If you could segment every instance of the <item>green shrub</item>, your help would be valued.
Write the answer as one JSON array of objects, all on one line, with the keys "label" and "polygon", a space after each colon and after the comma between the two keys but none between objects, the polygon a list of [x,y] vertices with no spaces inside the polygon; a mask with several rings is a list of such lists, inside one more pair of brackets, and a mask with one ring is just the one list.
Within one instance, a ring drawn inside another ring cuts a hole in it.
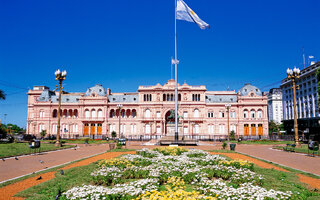
[{"label": "green shrub", "polygon": [[227,143],[225,142],[223,142],[222,147],[224,149],[226,149],[227,145]]}]

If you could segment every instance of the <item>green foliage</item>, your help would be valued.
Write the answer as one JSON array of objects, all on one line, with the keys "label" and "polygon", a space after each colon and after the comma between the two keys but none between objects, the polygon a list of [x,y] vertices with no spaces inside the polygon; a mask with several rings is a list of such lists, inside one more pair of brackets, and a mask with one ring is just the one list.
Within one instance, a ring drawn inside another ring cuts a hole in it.
[{"label": "green foliage", "polygon": [[230,133],[230,140],[235,140],[235,131],[233,129]]},{"label": "green foliage", "polygon": [[114,132],[113,130],[111,134],[112,138],[115,138],[117,134],[116,134],[115,130]]},{"label": "green foliage", "polygon": [[2,124],[1,125],[2,129],[3,127],[8,133],[12,132],[10,133],[14,134],[24,131],[24,129],[14,124],[9,123],[9,124],[6,125]]},{"label": "green foliage", "polygon": [[[0,158],[6,157],[15,156],[33,153],[34,152],[30,151],[29,144],[27,143],[8,143],[4,144],[0,144]],[[74,146],[72,145],[65,145],[62,147],[57,147],[53,144],[51,144],[41,143],[41,146],[40,151],[42,152],[60,149],[69,148]]]},{"label": "green foliage", "polygon": [[224,149],[226,149],[227,146],[227,142],[223,142],[222,147]]},{"label": "green foliage", "polygon": [[272,119],[269,123],[269,134],[273,134],[271,133],[276,132],[278,133],[280,128],[280,126],[276,124]]},{"label": "green foliage", "polygon": [[44,138],[47,133],[46,130],[42,130],[40,133],[41,137]]}]

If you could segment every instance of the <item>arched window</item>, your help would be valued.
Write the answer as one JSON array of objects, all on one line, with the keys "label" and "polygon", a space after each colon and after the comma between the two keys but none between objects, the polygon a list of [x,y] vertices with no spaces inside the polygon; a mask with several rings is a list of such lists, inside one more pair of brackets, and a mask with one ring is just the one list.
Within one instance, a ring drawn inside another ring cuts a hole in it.
[{"label": "arched window", "polygon": [[146,109],[145,112],[145,116],[146,118],[150,118],[151,117],[151,113],[149,109]]},{"label": "arched window", "polygon": [[135,118],[136,118],[136,114],[137,114],[135,109],[133,109],[132,112],[132,117]]},{"label": "arched window", "polygon": [[110,112],[110,118],[114,118],[115,117],[115,113],[114,109],[111,109]]},{"label": "arched window", "polygon": [[58,110],[54,109],[52,115],[53,118],[56,118],[57,116],[57,111]]},{"label": "arched window", "polygon": [[181,94],[178,94],[178,101],[181,101]]},{"label": "arched window", "polygon": [[130,109],[127,109],[126,112],[126,117],[129,118],[131,114],[130,111]]},{"label": "arched window", "polygon": [[194,116],[195,118],[199,117],[199,111],[200,110],[196,109],[194,111]]},{"label": "arched window", "polygon": [[250,113],[251,118],[255,118],[255,110],[251,110]]},{"label": "arched window", "polygon": [[69,118],[73,116],[73,112],[72,109],[69,109],[68,114],[68,118]]},{"label": "arched window", "polygon": [[85,118],[90,118],[90,114],[89,110],[85,110]]},{"label": "arched window", "polygon": [[244,118],[248,118],[248,110],[244,110],[243,114],[244,112]]},{"label": "arched window", "polygon": [[78,118],[78,110],[76,108],[74,111],[74,117]]},{"label": "arched window", "polygon": [[63,117],[67,117],[67,110],[66,108],[63,112]]},{"label": "arched window", "polygon": [[123,108],[121,111],[121,117],[124,118],[125,116],[125,110]]},{"label": "arched window", "polygon": [[101,109],[99,109],[98,112],[98,118],[102,118],[103,117],[103,113]]},{"label": "arched window", "polygon": [[92,109],[91,113],[91,117],[94,118],[96,118],[96,113],[95,109]]},{"label": "arched window", "polygon": [[166,101],[166,94],[163,94],[163,101]]},{"label": "arched window", "polygon": [[44,116],[44,111],[42,109],[39,114],[40,114],[40,118],[43,118]]},{"label": "arched window", "polygon": [[262,118],[262,110],[258,110],[258,118]]},{"label": "arched window", "polygon": [[170,96],[171,95],[167,94],[167,101],[170,101]]},{"label": "arched window", "polygon": [[174,95],[172,93],[170,96],[170,101],[174,101]]}]

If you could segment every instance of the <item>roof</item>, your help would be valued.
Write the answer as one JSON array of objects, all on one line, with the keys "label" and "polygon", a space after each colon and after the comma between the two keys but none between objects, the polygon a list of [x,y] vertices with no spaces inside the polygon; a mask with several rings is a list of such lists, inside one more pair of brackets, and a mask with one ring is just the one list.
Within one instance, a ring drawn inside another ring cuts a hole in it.
[{"label": "roof", "polygon": [[237,102],[237,95],[235,94],[231,95],[206,95],[206,103],[228,103]]},{"label": "roof", "polygon": [[139,95],[135,94],[134,95],[130,94],[129,95],[125,94],[123,95],[107,95],[109,100],[109,102],[114,103],[112,102],[122,103],[120,102],[127,103],[134,103],[139,101]]},{"label": "roof", "polygon": [[239,91],[240,95],[243,96],[248,96],[249,93],[253,91],[257,96],[262,96],[262,93],[260,89],[255,86],[254,86],[249,83],[245,84]]},{"label": "roof", "polygon": [[92,96],[93,93],[97,94],[99,96],[106,96],[107,94],[107,92],[105,88],[100,84],[96,84],[96,85],[88,89],[87,90],[85,94],[85,96]]}]

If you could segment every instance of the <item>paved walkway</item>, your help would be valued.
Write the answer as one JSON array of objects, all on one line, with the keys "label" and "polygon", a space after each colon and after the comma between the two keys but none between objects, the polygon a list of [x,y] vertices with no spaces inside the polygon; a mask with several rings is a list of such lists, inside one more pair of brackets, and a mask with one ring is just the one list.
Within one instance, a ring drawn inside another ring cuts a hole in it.
[{"label": "paved walkway", "polygon": [[250,145],[242,144],[236,146],[236,151],[242,153],[258,158],[273,162],[282,165],[292,168],[311,173],[320,176],[320,157],[311,157],[304,154],[288,152],[272,149],[272,145]]},{"label": "paved walkway", "polygon": [[18,160],[15,160],[15,158],[5,159],[5,161],[0,160],[0,182],[18,177],[35,172],[41,170],[77,160],[98,154],[107,151],[109,148],[107,144],[93,145],[95,144],[86,145],[80,144],[76,150],[74,148],[70,149],[56,151],[50,152],[44,152],[39,155],[32,155],[22,156],[18,157]]},{"label": "paved walkway", "polygon": [[[0,182],[18,177],[41,170],[77,160],[102,153],[109,149],[108,144],[101,144],[99,145],[78,145],[77,151],[73,149],[62,150],[53,152],[41,153],[40,155],[20,156],[18,161],[13,158],[7,159],[4,161],[0,161]],[[252,145],[238,144],[236,147],[236,151],[242,153],[279,164],[300,170],[318,175],[320,176],[320,157],[311,157],[301,154],[280,151],[271,149],[273,145]],[[213,142],[203,142],[202,145],[187,147],[190,148],[194,148],[206,150],[216,150],[221,149],[221,143],[216,142],[215,146]],[[158,146],[142,146],[143,142],[128,142],[127,148],[131,149],[154,148]]]}]

